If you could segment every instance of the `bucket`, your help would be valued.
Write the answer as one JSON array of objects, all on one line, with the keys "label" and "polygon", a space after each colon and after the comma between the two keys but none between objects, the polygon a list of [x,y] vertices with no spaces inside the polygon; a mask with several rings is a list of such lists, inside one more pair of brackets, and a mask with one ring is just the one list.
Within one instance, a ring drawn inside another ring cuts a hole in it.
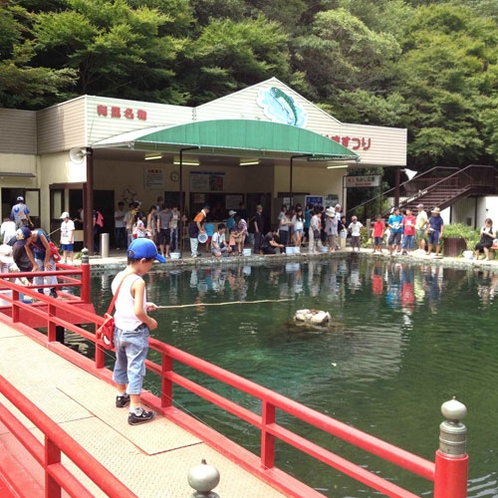
[{"label": "bucket", "polygon": [[208,235],[205,233],[199,233],[198,238],[199,243],[206,243],[208,239]]},{"label": "bucket", "polygon": [[180,259],[181,257],[181,253],[179,252],[174,252],[170,253],[171,260],[172,259]]},{"label": "bucket", "polygon": [[326,246],[321,246],[320,251],[323,253],[325,253],[329,251],[329,248]]},{"label": "bucket", "polygon": [[293,255],[294,253],[294,247],[290,246],[289,246],[285,247],[286,256],[287,255]]},{"label": "bucket", "polygon": [[249,248],[244,248],[242,252],[243,252],[243,256],[251,256],[252,250]]},{"label": "bucket", "polygon": [[463,251],[463,256],[467,259],[473,259],[473,251],[470,251],[466,250],[468,251]]}]

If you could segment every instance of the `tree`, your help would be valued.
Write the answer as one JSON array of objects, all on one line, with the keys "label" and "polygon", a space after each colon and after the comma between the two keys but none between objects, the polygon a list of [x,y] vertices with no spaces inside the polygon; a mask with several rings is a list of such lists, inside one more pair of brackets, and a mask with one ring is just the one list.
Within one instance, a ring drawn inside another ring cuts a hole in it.
[{"label": "tree", "polygon": [[396,88],[410,107],[408,126],[409,130],[409,165],[414,169],[423,169],[437,165],[458,166],[476,162],[490,162],[486,152],[486,138],[482,135],[483,123],[480,116],[491,105],[497,86],[496,72],[498,32],[494,22],[477,18],[468,9],[446,5],[421,7],[411,23],[403,45],[404,53],[395,65]]},{"label": "tree", "polygon": [[314,99],[326,103],[339,110],[341,92],[354,91],[358,89],[374,91],[382,87],[386,74],[383,68],[400,53],[399,45],[392,35],[372,31],[363,23],[344,9],[318,13],[313,24],[311,33],[298,38],[293,45],[293,57],[294,67],[299,71],[305,73]]},{"label": "tree", "polygon": [[33,44],[29,41],[23,42],[23,38],[30,21],[30,14],[22,7],[13,4],[9,4],[0,10],[0,106],[4,107],[36,109],[44,107],[64,98],[64,93],[74,82],[76,78],[76,72],[69,69],[53,69],[46,67],[33,65],[32,61],[35,55]]},{"label": "tree", "polygon": [[175,79],[175,63],[177,55],[184,47],[184,34],[192,20],[190,9],[186,0],[163,0],[134,2],[123,0],[106,1],[94,0],[68,0],[65,10],[37,13],[33,27],[33,35],[36,41],[37,60],[39,64],[55,67],[68,67],[78,71],[77,94],[90,93],[104,95],[181,104],[187,99],[184,90]]},{"label": "tree", "polygon": [[228,19],[222,20],[213,20],[192,43],[181,73],[189,75],[188,85],[192,92],[190,104],[194,105],[220,97],[234,91],[254,84],[273,76],[285,78],[289,73],[287,37],[278,23],[268,21],[265,17],[261,16],[256,19],[237,22]]}]

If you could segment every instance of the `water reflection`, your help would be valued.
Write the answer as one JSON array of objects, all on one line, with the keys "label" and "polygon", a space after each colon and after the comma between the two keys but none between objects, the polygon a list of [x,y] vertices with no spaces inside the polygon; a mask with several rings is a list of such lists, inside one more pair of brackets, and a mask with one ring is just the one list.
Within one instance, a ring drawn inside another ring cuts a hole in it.
[{"label": "water reflection", "polygon": [[[156,312],[160,327],[154,333],[156,337],[357,427],[432,460],[437,444],[437,427],[441,421],[440,404],[455,395],[469,407],[469,445],[471,452],[471,496],[477,497],[479,486],[491,496],[498,496],[493,448],[498,446],[494,420],[498,394],[492,387],[498,379],[498,341],[494,339],[497,275],[481,269],[457,270],[430,263],[406,263],[386,258],[370,258],[354,256],[349,258],[286,263],[281,265],[219,266],[211,268],[167,269],[147,275],[149,300],[174,308]],[[258,438],[238,433],[237,424],[224,416],[180,398],[198,416],[210,425],[230,432],[230,437],[249,447],[258,447]],[[324,331],[303,330],[292,323],[295,310],[312,308],[330,312],[334,325]],[[373,496],[371,490],[333,473],[335,496]],[[418,495],[430,494],[430,484],[402,476],[397,480],[391,469],[380,468],[379,472],[402,484]],[[111,299],[107,281],[95,278],[93,282],[93,299],[102,313]],[[309,467],[282,450],[279,454],[293,474],[305,481],[310,474]],[[314,467],[313,486],[330,488],[331,472]],[[361,464],[377,471],[377,463],[352,457]],[[341,455],[350,458],[349,449],[341,446]],[[223,305],[240,300],[243,304]]]}]

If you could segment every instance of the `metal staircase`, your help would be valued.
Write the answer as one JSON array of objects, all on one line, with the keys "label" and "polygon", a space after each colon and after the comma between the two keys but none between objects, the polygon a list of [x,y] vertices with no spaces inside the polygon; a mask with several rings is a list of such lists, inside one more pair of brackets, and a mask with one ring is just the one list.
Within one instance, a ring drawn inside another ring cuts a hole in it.
[{"label": "metal staircase", "polygon": [[[449,167],[436,167],[417,175],[411,180],[401,183],[399,187],[399,195],[400,201],[399,206],[401,210],[409,208],[416,213],[416,206],[422,202],[427,210],[437,206],[442,210],[465,198],[473,196],[479,197],[491,195],[498,195],[498,171],[494,166],[484,165],[470,165],[463,168]],[[365,207],[370,204],[378,205],[380,198],[384,199],[396,196],[396,189],[393,188],[347,211],[348,215],[357,212],[359,208]],[[381,213],[384,218],[391,213],[389,211]]]},{"label": "metal staircase", "polygon": [[[462,199],[473,196],[498,195],[498,171],[493,166],[481,165],[470,165],[462,169],[437,167],[416,176],[411,180],[400,185],[400,197],[405,199],[400,204],[401,209],[410,208],[415,211],[418,204],[422,202],[427,209],[437,206],[441,209],[447,208]],[[393,195],[394,189],[385,193]]]}]

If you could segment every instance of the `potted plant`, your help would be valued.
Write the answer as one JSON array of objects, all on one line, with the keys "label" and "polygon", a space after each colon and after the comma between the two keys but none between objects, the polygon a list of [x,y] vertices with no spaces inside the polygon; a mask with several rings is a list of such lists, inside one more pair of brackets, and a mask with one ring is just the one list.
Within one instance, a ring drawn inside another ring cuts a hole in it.
[{"label": "potted plant", "polygon": [[457,257],[461,255],[463,251],[474,251],[475,244],[478,242],[480,237],[478,229],[459,223],[451,224],[444,225],[444,230],[442,240],[443,256],[453,257]]}]

